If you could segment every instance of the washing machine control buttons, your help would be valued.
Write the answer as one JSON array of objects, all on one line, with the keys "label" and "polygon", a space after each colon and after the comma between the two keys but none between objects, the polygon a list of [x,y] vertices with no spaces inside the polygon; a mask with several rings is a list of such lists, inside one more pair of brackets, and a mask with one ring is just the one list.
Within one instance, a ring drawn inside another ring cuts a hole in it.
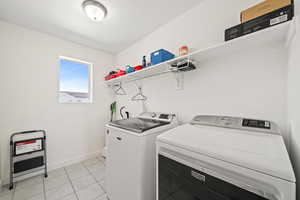
[{"label": "washing machine control buttons", "polygon": [[168,120],[169,118],[169,114],[160,114],[159,119],[163,119]]},{"label": "washing machine control buttons", "polygon": [[233,120],[232,118],[228,117],[221,117],[220,120],[220,124],[223,125],[228,126],[232,124]]},{"label": "washing machine control buttons", "polygon": [[271,123],[268,121],[259,120],[249,119],[243,119],[242,126],[247,127],[258,128],[267,129],[271,129]]},{"label": "washing machine control buttons", "polygon": [[158,115],[157,114],[153,112],[151,115],[152,118],[154,118]]},{"label": "washing machine control buttons", "polygon": [[170,122],[170,123],[175,120],[176,120],[176,116],[175,114],[171,114],[155,112],[145,112],[141,114],[138,118],[145,119],[157,120],[159,121]]}]

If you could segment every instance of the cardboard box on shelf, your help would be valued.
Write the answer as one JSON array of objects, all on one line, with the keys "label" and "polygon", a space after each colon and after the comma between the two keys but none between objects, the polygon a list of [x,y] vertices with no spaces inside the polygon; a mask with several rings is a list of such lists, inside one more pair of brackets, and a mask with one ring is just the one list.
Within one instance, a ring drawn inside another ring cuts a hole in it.
[{"label": "cardboard box on shelf", "polygon": [[263,2],[256,5],[245,10],[241,12],[241,23],[243,23],[251,20],[261,16],[272,12],[279,9],[290,5],[293,4],[293,0],[264,0]]},{"label": "cardboard box on shelf", "polygon": [[293,19],[294,13],[294,9],[293,5],[290,5],[276,10],[272,12],[261,16],[246,22],[230,28],[225,30],[225,41],[231,40],[251,33],[273,26],[286,22]]}]

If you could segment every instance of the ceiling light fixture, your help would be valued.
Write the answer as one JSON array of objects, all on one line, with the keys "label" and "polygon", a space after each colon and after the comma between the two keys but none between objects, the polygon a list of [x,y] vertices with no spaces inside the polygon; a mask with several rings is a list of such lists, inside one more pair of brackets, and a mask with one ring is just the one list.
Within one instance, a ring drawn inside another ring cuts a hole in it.
[{"label": "ceiling light fixture", "polygon": [[107,10],[105,6],[97,1],[93,0],[86,0],[82,3],[82,7],[85,13],[91,20],[95,21],[99,21],[103,20],[106,16],[107,14]]}]

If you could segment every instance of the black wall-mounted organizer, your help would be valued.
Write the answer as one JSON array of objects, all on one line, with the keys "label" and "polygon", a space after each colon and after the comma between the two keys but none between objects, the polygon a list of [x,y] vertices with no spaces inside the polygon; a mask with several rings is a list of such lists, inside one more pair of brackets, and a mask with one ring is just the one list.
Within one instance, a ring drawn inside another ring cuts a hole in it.
[{"label": "black wall-mounted organizer", "polygon": [[[47,166],[46,143],[46,132],[43,130],[34,130],[32,131],[27,131],[15,133],[11,135],[10,140],[10,190],[13,189],[14,179],[23,176],[36,172],[44,170],[44,176],[47,177]],[[17,139],[18,137],[22,137],[22,139]]]}]

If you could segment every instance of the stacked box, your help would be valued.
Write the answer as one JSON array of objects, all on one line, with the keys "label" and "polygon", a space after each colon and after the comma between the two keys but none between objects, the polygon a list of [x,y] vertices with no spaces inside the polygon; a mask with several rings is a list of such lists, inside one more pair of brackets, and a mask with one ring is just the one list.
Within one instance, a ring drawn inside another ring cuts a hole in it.
[{"label": "stacked box", "polygon": [[291,5],[278,9],[272,12],[256,18],[246,22],[225,30],[225,41],[227,41],[246,35],[263,29],[283,23],[293,19],[294,13],[294,6],[292,3]]},{"label": "stacked box", "polygon": [[249,8],[241,12],[241,23],[245,23],[246,22],[254,19],[261,16],[265,15],[281,8],[283,8],[293,4],[293,0],[265,0],[265,1]]}]

